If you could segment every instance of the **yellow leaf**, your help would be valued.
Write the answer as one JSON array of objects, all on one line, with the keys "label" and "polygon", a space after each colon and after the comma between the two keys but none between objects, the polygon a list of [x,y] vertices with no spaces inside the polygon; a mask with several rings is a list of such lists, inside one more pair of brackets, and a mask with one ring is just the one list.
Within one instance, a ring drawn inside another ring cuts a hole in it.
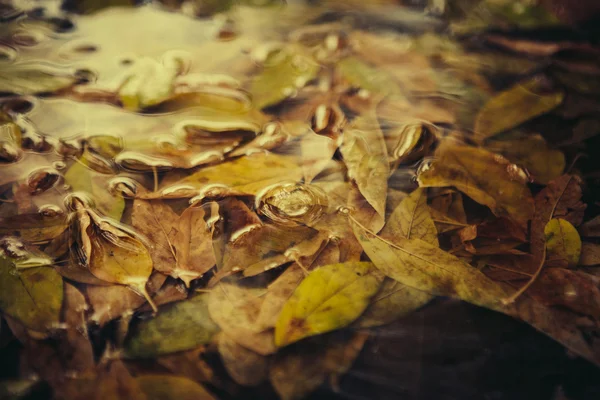
[{"label": "yellow leaf", "polygon": [[296,289],[284,306],[275,327],[275,342],[277,346],[282,347],[307,337],[316,335],[335,330],[346,326],[358,318],[368,305],[370,298],[376,294],[383,278],[371,262],[349,262],[345,263],[328,265],[312,271]]},{"label": "yellow leaf", "polygon": [[387,239],[395,237],[399,235],[408,239],[420,239],[435,246],[439,246],[436,228],[429,211],[425,189],[418,188],[405,198],[389,217],[385,227],[381,232],[381,236]]},{"label": "yellow leaf", "polygon": [[252,82],[250,88],[254,105],[259,109],[274,105],[293,95],[296,91],[304,86],[318,74],[319,66],[307,53],[306,55],[302,49],[290,47],[280,50],[274,52],[267,57],[263,71]]},{"label": "yellow leaf", "polygon": [[418,174],[418,184],[423,187],[438,187],[453,186],[479,203],[488,206],[495,215],[508,217],[524,227],[532,217],[534,209],[532,196],[526,184],[526,175],[519,167],[509,162],[502,156],[478,148],[454,145],[448,142],[442,144],[436,153],[437,158],[433,161],[422,166]]},{"label": "yellow leaf", "polygon": [[475,132],[478,137],[482,139],[488,138],[514,127],[549,111],[561,104],[564,98],[564,93],[558,91],[542,92],[542,82],[539,78],[535,78],[528,81],[520,83],[502,92],[488,101],[479,113],[475,123]]},{"label": "yellow leaf", "polygon": [[468,302],[493,309],[498,309],[501,299],[506,298],[506,292],[477,269],[465,263],[453,255],[419,239],[408,239],[400,237],[395,238],[394,244],[373,234],[358,224],[351,218],[355,234],[366,253],[378,269],[386,275],[407,286],[435,295],[456,297]]},{"label": "yellow leaf", "polygon": [[188,400],[214,400],[215,398],[199,384],[190,379],[184,377],[165,375],[140,375],[136,380],[148,400],[165,400],[169,399]]},{"label": "yellow leaf", "polygon": [[564,219],[557,218],[552,220],[546,225],[544,230],[546,242],[547,255],[546,259],[547,263],[558,266],[566,266],[573,267],[577,265],[581,254],[582,242],[576,229],[571,223]]},{"label": "yellow leaf", "polygon": [[376,95],[386,96],[387,95],[402,95],[401,89],[391,76],[380,70],[369,65],[354,57],[348,57],[336,63],[337,73],[353,87],[366,90]]}]

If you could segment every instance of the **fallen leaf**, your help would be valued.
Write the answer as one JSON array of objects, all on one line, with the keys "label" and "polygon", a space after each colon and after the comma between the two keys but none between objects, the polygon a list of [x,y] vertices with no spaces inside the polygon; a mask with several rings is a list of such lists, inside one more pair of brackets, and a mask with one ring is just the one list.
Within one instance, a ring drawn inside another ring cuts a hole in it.
[{"label": "fallen leaf", "polygon": [[182,377],[166,375],[142,375],[135,378],[141,389],[146,396],[148,400],[164,400],[169,399],[192,400],[214,400],[215,398],[199,384],[189,379]]},{"label": "fallen leaf", "polygon": [[583,241],[581,249],[581,255],[579,261],[579,265],[584,266],[591,266],[600,265],[600,245],[594,243],[584,242]]},{"label": "fallen leaf", "polygon": [[338,376],[345,374],[350,368],[362,349],[368,335],[364,333],[356,333],[349,337],[347,333],[340,333],[307,340],[297,343],[289,348],[283,350],[276,355],[269,372],[270,380],[278,395],[284,400],[291,400],[304,398],[325,382],[328,377],[335,382]]},{"label": "fallen leaf", "polygon": [[476,225],[471,225],[463,228],[458,232],[458,236],[465,248],[469,253],[480,255],[499,254],[521,254],[522,252],[514,248],[527,242],[526,232],[512,221],[505,218],[495,218]]},{"label": "fallen leaf", "polygon": [[398,235],[409,239],[420,239],[435,246],[439,246],[436,229],[427,206],[427,200],[426,189],[418,188],[405,198],[389,217],[384,229],[380,232],[382,237],[391,240]]},{"label": "fallen leaf", "polygon": [[486,148],[491,151],[502,155],[512,162],[521,166],[527,170],[535,182],[546,184],[562,175],[565,168],[565,155],[559,150],[551,149],[541,135],[531,135],[523,136],[513,139],[491,141],[486,143]]},{"label": "fallen leaf", "polygon": [[275,327],[275,342],[278,347],[283,347],[304,338],[335,330],[346,326],[355,320],[366,308],[370,299],[377,293],[383,278],[371,263],[358,262],[335,264],[321,267],[311,272],[299,285],[283,307]]},{"label": "fallen leaf", "polygon": [[0,162],[5,163],[10,163],[15,162],[22,157],[21,142],[22,135],[21,134],[21,130],[8,114],[0,111]]},{"label": "fallen leaf", "polygon": [[225,368],[234,381],[243,386],[256,386],[268,378],[268,359],[265,357],[245,348],[237,343],[225,334],[220,334],[218,340],[218,350],[222,361]]},{"label": "fallen leaf", "polygon": [[202,345],[194,349],[161,356],[157,358],[157,363],[175,375],[186,377],[197,382],[215,382],[216,380],[212,367],[205,361],[203,357],[207,350],[206,346]]},{"label": "fallen leaf", "polygon": [[63,282],[61,276],[50,266],[18,269],[14,262],[5,254],[0,254],[0,310],[7,315],[16,319],[32,330],[43,333],[58,324],[63,301]]},{"label": "fallen leaf", "polygon": [[297,90],[303,87],[311,80],[316,77],[319,70],[319,66],[305,50],[299,47],[289,46],[278,50],[275,50],[265,58],[263,69],[260,74],[253,78],[249,90],[252,96],[253,102],[256,108],[260,109],[277,104],[296,93]]},{"label": "fallen leaf", "polygon": [[340,148],[345,163],[348,169],[348,177],[355,182],[361,194],[366,200],[368,204],[377,215],[373,218],[369,218],[369,227],[378,232],[384,225],[386,199],[387,195],[387,181],[389,174],[389,167],[386,148],[382,133],[374,117],[356,118],[344,131],[342,144]]},{"label": "fallen leaf", "polygon": [[[459,146],[444,142],[438,149],[434,161],[424,164],[419,171],[417,179],[420,186],[425,187],[438,187],[453,186],[474,200],[489,207],[495,215],[509,217],[522,226],[526,226],[533,214],[533,200],[530,192],[526,185],[526,176],[521,169],[501,156],[482,149],[464,146]],[[494,180],[488,177],[494,175]]]},{"label": "fallen leaf", "polygon": [[507,295],[504,290],[478,270],[462,261],[453,255],[419,239],[407,239],[399,236],[395,238],[393,243],[374,235],[352,219],[354,232],[366,253],[380,271],[386,275],[409,287],[435,295],[457,297],[465,301],[481,306],[493,309],[499,309],[500,301]]},{"label": "fallen leaf", "polygon": [[573,267],[578,264],[581,253],[582,245],[581,240],[577,231],[567,220],[556,218],[549,221],[544,230],[546,245],[546,261],[548,265],[555,266]]},{"label": "fallen leaf", "polygon": [[263,356],[273,354],[276,350],[272,330],[263,331],[256,323],[263,299],[259,296],[263,293],[263,289],[253,289],[240,287],[232,284],[219,283],[216,287],[211,290],[208,300],[210,316],[222,330],[226,334],[242,346]]},{"label": "fallen leaf", "polygon": [[336,71],[339,76],[353,88],[363,89],[377,96],[383,97],[389,95],[401,95],[402,91],[396,82],[387,73],[369,65],[357,58],[349,56],[336,63]]},{"label": "fallen leaf", "polygon": [[527,121],[552,110],[562,103],[564,96],[563,92],[554,90],[544,91],[544,82],[539,78],[534,78],[518,84],[502,92],[491,99],[483,106],[477,117],[474,130],[477,137],[481,140],[489,138],[509,129],[517,126]]},{"label": "fallen leaf", "polygon": [[125,201],[123,197],[117,196],[113,196],[107,189],[109,180],[115,176],[100,173],[92,170],[81,163],[76,161],[67,171],[64,176],[65,183],[69,185],[73,191],[79,191],[87,193],[93,198],[97,209],[105,215],[119,221],[125,207]]},{"label": "fallen leaf", "polygon": [[587,237],[600,237],[600,216],[597,216],[592,219],[586,222],[579,227],[579,231],[582,236]]},{"label": "fallen leaf", "polygon": [[[209,315],[207,301],[208,295],[195,295],[189,299],[170,304],[160,309],[158,314],[153,318],[141,321],[137,324],[125,341],[125,355],[134,358],[151,358],[161,355],[192,349],[199,345],[208,343],[219,330]],[[172,340],[176,336],[178,340]]]},{"label": "fallen leaf", "polygon": [[311,132],[310,132],[301,138],[302,166],[305,183],[309,183],[330,164],[332,158],[338,147],[337,141],[329,137]]},{"label": "fallen leaf", "polygon": [[70,75],[70,71],[62,70],[58,68],[44,67],[38,63],[2,63],[2,67],[0,70],[0,93],[8,93],[20,95],[26,95],[50,93],[67,88],[73,85],[77,79]]}]

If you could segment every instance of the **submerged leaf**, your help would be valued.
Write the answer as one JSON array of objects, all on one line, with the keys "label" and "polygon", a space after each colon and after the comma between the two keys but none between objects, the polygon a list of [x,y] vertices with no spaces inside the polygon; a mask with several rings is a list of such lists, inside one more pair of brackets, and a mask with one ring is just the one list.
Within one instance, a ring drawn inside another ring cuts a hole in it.
[{"label": "submerged leaf", "polygon": [[253,102],[256,108],[261,109],[270,106],[275,105],[296,93],[297,90],[303,87],[316,76],[319,70],[319,66],[309,55],[305,54],[304,50],[297,48],[289,47],[280,50],[276,50],[267,57],[262,72],[252,80],[250,87],[250,92],[253,98]]},{"label": "submerged leaf", "polygon": [[511,88],[499,94],[486,103],[478,115],[475,124],[475,133],[481,139],[485,139],[507,130],[515,127],[533,118],[552,110],[562,103],[565,95],[560,91],[543,92],[543,82],[539,79],[534,79],[518,84]]},{"label": "submerged leaf", "polygon": [[402,93],[400,87],[393,79],[384,72],[365,63],[359,59],[354,57],[347,57],[336,64],[336,70],[340,77],[348,83],[352,87],[366,90],[371,93],[378,96],[395,95],[399,95]]},{"label": "submerged leaf", "polygon": [[245,348],[237,343],[225,334],[220,334],[218,341],[218,349],[225,368],[233,379],[241,385],[248,386],[255,386],[266,380],[268,372],[268,359],[265,357]]},{"label": "submerged leaf", "polygon": [[394,237],[401,236],[410,239],[420,239],[433,245],[439,246],[436,227],[430,215],[427,203],[426,189],[418,188],[402,201],[389,217],[385,227],[381,232],[381,236],[392,241]]},{"label": "submerged leaf", "polygon": [[6,255],[0,255],[0,311],[16,319],[30,329],[41,332],[45,332],[59,322],[60,315],[63,299],[63,281],[60,275],[51,267],[37,267],[20,270]]},{"label": "submerged leaf", "polygon": [[17,124],[12,121],[11,117],[0,110],[0,163],[11,163],[17,161],[22,156],[21,143],[22,136],[21,134],[21,130]]},{"label": "submerged leaf", "polygon": [[186,400],[214,400],[215,398],[205,389],[197,383],[189,379],[182,377],[166,375],[141,375],[136,378],[136,380],[148,400],[167,400],[171,399]]},{"label": "submerged leaf", "polygon": [[151,358],[156,356],[190,349],[209,342],[218,330],[218,328],[209,316],[207,304],[207,295],[195,295],[189,299],[171,304],[160,310],[158,314],[153,318],[141,321],[127,339],[125,345],[125,354],[130,357],[139,358]]},{"label": "submerged leaf", "polygon": [[371,263],[359,262],[351,262],[331,265],[318,268],[309,274],[296,289],[284,306],[275,327],[275,342],[277,346],[282,347],[307,337],[320,334],[342,328],[356,319],[366,308],[371,297],[376,294],[383,279]]},{"label": "submerged leaf", "polygon": [[50,93],[70,87],[76,82],[76,78],[70,76],[63,71],[43,67],[39,64],[26,64],[24,63],[14,64],[0,63],[0,93],[10,93],[20,95],[26,95],[46,93]]},{"label": "submerged leaf", "polygon": [[551,220],[546,226],[544,230],[547,253],[547,262],[555,266],[565,266],[573,267],[578,264],[581,253],[582,245],[581,240],[577,231],[573,225],[564,219],[557,218]]},{"label": "submerged leaf", "polygon": [[[487,206],[498,216],[507,216],[522,226],[526,226],[533,214],[533,201],[530,191],[526,185],[526,176],[521,169],[501,156],[489,152],[485,150],[471,147],[453,145],[449,143],[443,143],[436,153],[438,157],[433,161],[422,166],[418,174],[419,185],[423,187],[436,187],[453,186],[478,202]],[[488,179],[491,175],[495,179]]]}]

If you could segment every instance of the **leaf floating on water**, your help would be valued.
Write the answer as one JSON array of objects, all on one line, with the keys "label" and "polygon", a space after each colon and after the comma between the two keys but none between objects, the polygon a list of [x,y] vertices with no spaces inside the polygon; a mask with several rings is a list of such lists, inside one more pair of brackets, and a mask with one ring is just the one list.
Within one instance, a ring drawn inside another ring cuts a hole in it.
[{"label": "leaf floating on water", "polygon": [[88,193],[94,199],[96,206],[103,214],[116,220],[120,220],[125,206],[125,201],[123,197],[115,196],[108,191],[108,182],[113,176],[100,173],[92,170],[79,162],[75,162],[64,175],[65,182],[71,187],[73,191],[79,191]]},{"label": "leaf floating on water", "polygon": [[74,77],[70,76],[63,71],[45,68],[38,64],[28,64],[24,63],[12,64],[2,63],[0,66],[0,93],[8,93],[20,95],[26,95],[50,93],[70,87],[78,80]]},{"label": "leaf floating on water", "polygon": [[303,87],[310,81],[315,78],[319,70],[319,66],[302,48],[295,48],[290,46],[273,52],[267,56],[262,72],[257,76],[253,78],[249,89],[253,99],[253,103],[256,108],[260,109],[277,104],[289,97],[293,96],[297,91]]},{"label": "leaf floating on water", "polygon": [[282,347],[307,337],[329,332],[346,326],[355,320],[366,308],[370,299],[377,293],[383,278],[371,263],[361,262],[351,262],[325,266],[312,271],[299,285],[284,306],[275,327],[275,342],[278,347]]},{"label": "leaf floating on water", "polygon": [[494,97],[484,105],[477,117],[475,124],[475,133],[479,139],[485,139],[507,130],[554,109],[561,104],[564,98],[564,93],[556,90],[547,92],[543,92],[543,84],[542,80],[538,78],[537,78],[518,84]]},{"label": "leaf floating on water", "polygon": [[[482,149],[464,146],[458,146],[446,142],[441,145],[436,152],[437,158],[429,163],[424,164],[419,171],[417,179],[420,186],[425,187],[438,187],[453,186],[479,203],[488,206],[496,216],[507,216],[522,226],[526,226],[533,214],[533,201],[530,191],[526,185],[526,175],[521,169],[501,156]],[[494,175],[494,179],[488,178]]]},{"label": "leaf floating on water", "polygon": [[217,195],[222,192],[234,191],[239,194],[254,195],[269,186],[286,181],[298,182],[302,177],[302,171],[294,157],[261,152],[232,160],[213,166],[206,167],[162,189],[158,192],[141,194],[137,197],[150,199],[161,198],[189,198],[201,194],[209,195],[213,193]]},{"label": "leaf floating on water", "polygon": [[220,334],[218,340],[218,349],[225,368],[233,379],[242,386],[255,386],[266,380],[268,372],[268,358],[245,348],[233,340],[225,334]]},{"label": "leaf floating on water", "polygon": [[17,124],[12,121],[11,117],[0,110],[0,163],[11,163],[16,161],[22,156],[21,143],[21,130]]},{"label": "leaf floating on water", "polygon": [[169,375],[141,375],[136,378],[136,380],[148,400],[165,400],[169,399],[188,400],[214,400],[215,398],[205,389],[197,383],[187,378]]},{"label": "leaf floating on water", "polygon": [[556,266],[573,267],[578,264],[581,253],[582,245],[581,240],[577,231],[573,225],[564,219],[557,218],[551,220],[546,226],[544,230],[547,252],[546,261],[549,265]]},{"label": "leaf floating on water", "polygon": [[359,59],[354,57],[347,57],[340,61],[336,65],[336,71],[340,76],[344,80],[352,87],[366,90],[374,95],[383,97],[387,95],[401,95],[402,91],[393,78],[389,76],[384,72],[365,63]]},{"label": "leaf floating on water", "polygon": [[187,300],[177,302],[160,309],[159,313],[153,318],[141,321],[135,327],[133,331],[128,337],[125,344],[125,353],[128,357],[139,358],[150,358],[160,355],[191,349],[203,344],[209,343],[214,335],[218,332],[219,328],[212,320],[208,312],[207,299],[208,295],[203,294],[194,296]]},{"label": "leaf floating on water", "polygon": [[20,270],[10,258],[4,254],[0,254],[0,311],[16,319],[30,329],[40,332],[45,332],[58,323],[63,300],[63,281],[60,275],[51,267],[36,267]]}]

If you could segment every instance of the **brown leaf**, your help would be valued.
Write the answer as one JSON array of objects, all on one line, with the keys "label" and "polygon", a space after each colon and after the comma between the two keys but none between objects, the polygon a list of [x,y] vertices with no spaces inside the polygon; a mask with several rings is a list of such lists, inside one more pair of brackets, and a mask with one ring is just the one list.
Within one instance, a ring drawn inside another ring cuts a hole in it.
[{"label": "brown leaf", "polygon": [[586,222],[579,227],[579,231],[582,236],[587,237],[600,237],[600,216],[597,216],[592,219]]},{"label": "brown leaf", "polygon": [[211,317],[224,332],[239,344],[261,355],[268,355],[276,351],[272,330],[263,331],[256,322],[263,300],[260,296],[264,290],[244,288],[231,284],[219,283],[209,294],[208,306]]},{"label": "brown leaf", "polygon": [[[526,175],[521,169],[501,156],[494,154],[482,149],[452,144],[448,141],[441,144],[436,153],[436,159],[423,165],[418,174],[419,185],[423,187],[438,187],[453,186],[479,203],[488,206],[495,215],[509,217],[522,226],[526,226],[533,213],[533,200],[530,192],[526,185]],[[494,179],[488,178],[494,175]]]},{"label": "brown leaf", "polygon": [[584,266],[591,266],[600,265],[600,245],[594,243],[582,242],[581,256],[579,260],[579,265]]},{"label": "brown leaf", "polygon": [[234,381],[243,386],[255,386],[266,380],[268,373],[268,361],[267,357],[258,354],[243,347],[225,334],[220,334],[218,340],[218,349],[225,368]]},{"label": "brown leaf", "polygon": [[460,230],[458,234],[466,250],[471,253],[480,255],[499,254],[521,254],[522,252],[514,248],[526,242],[527,238],[522,227],[518,226],[510,220],[503,218],[494,218],[496,219],[486,221],[478,225],[471,225]]}]

